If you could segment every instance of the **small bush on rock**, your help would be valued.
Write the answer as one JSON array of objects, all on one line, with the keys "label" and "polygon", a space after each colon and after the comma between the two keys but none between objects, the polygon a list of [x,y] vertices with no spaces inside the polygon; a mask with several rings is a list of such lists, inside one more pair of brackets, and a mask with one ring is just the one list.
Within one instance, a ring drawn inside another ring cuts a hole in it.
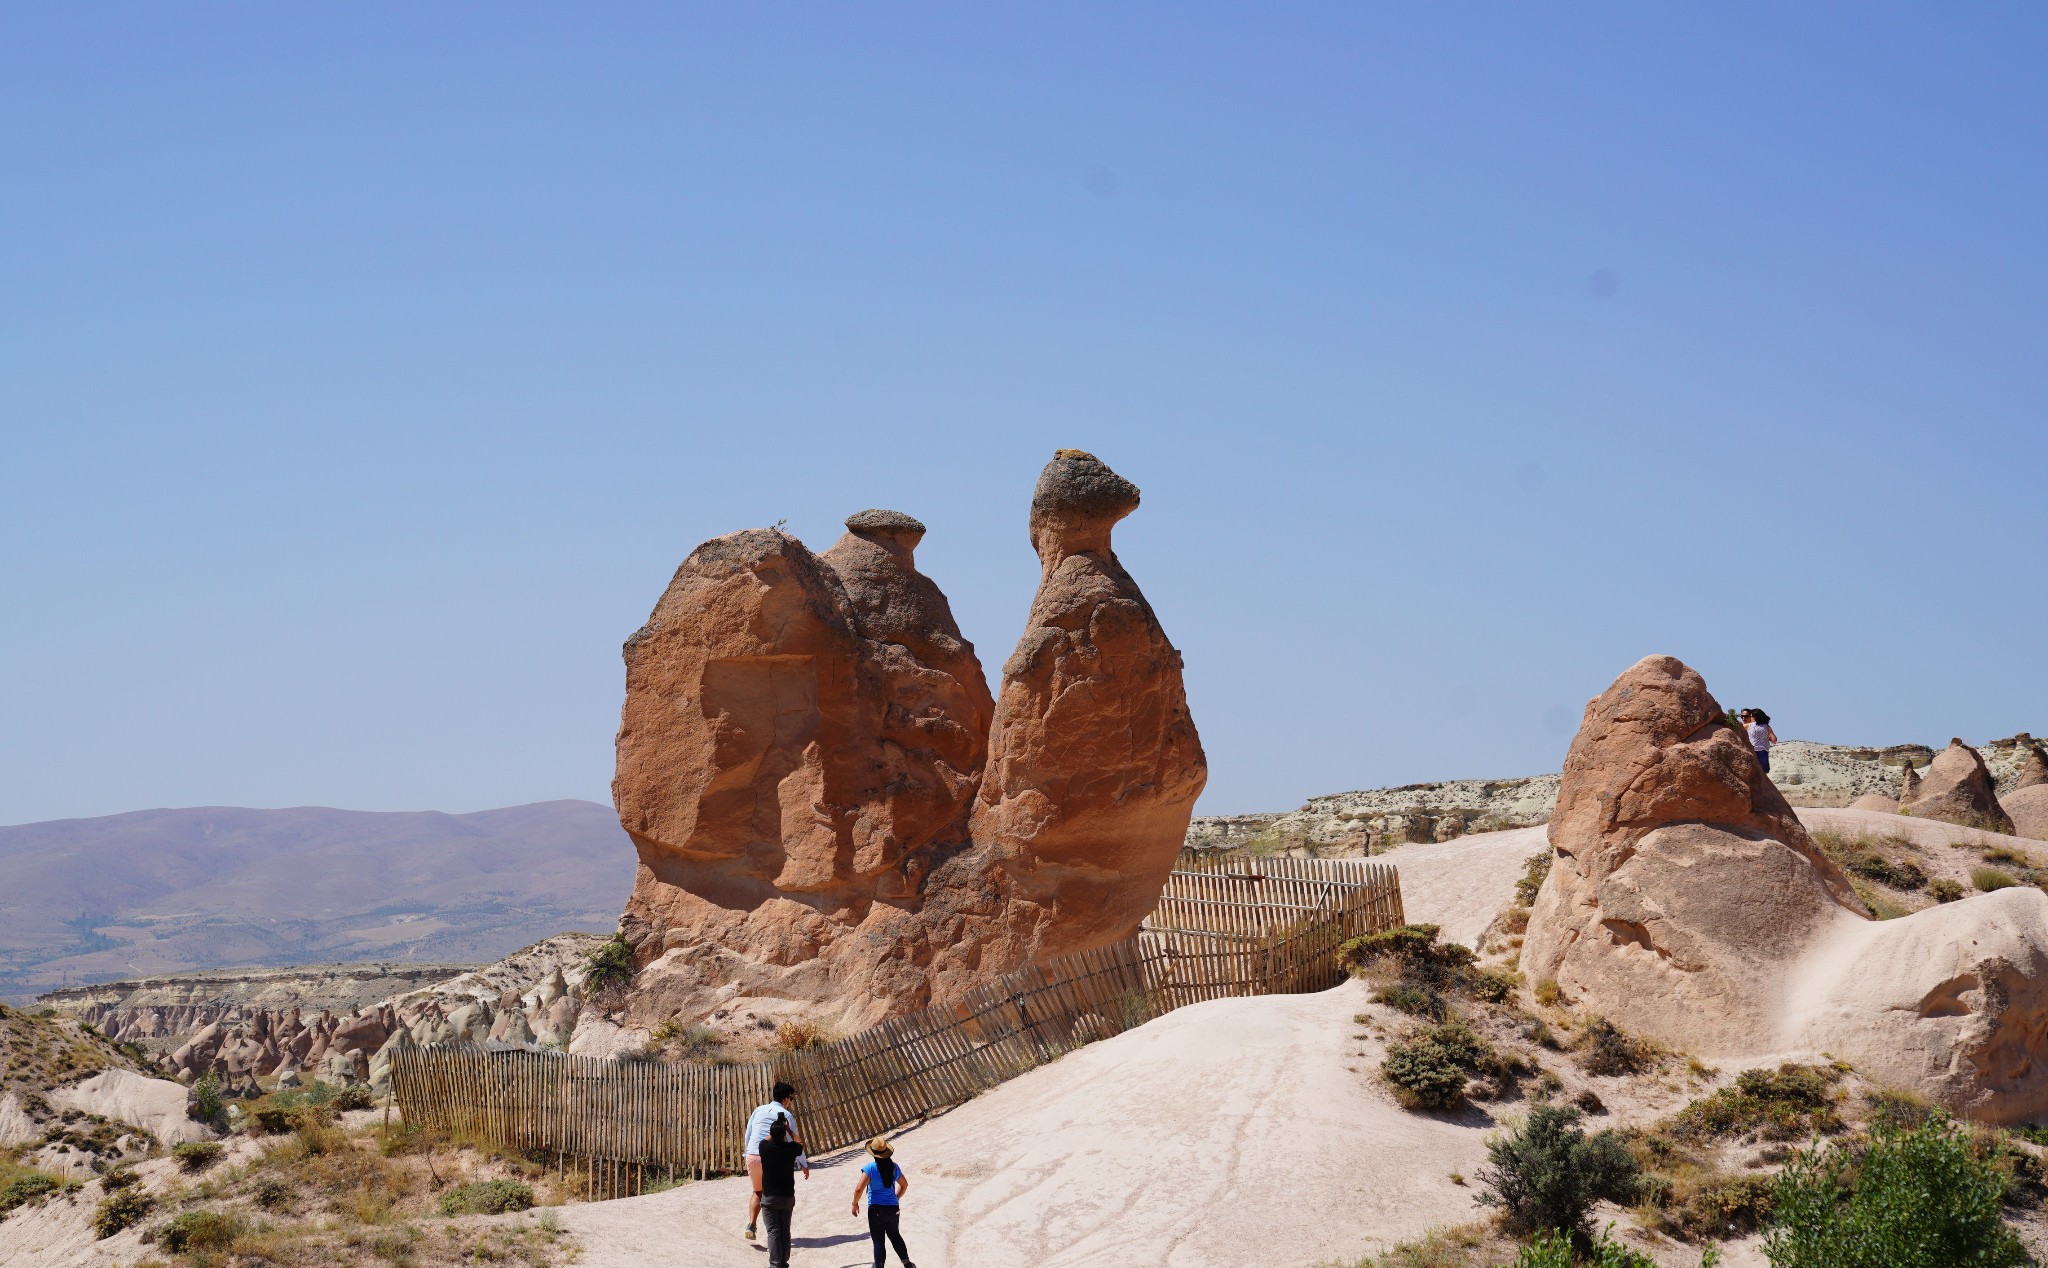
[{"label": "small bush on rock", "polygon": [[618,932],[598,947],[586,961],[585,987],[590,992],[597,992],[613,986],[624,986],[631,981],[635,973],[632,948],[622,932]]},{"label": "small bush on rock", "polygon": [[1817,1132],[1833,1134],[1843,1127],[1833,1102],[1833,1085],[1840,1080],[1840,1072],[1831,1068],[1786,1063],[1775,1072],[1760,1070],[1743,1071],[1733,1088],[1723,1088],[1686,1106],[1672,1120],[1673,1134],[1692,1139],[1718,1138],[1758,1132],[1767,1140],[1796,1140]]},{"label": "small bush on rock", "polygon": [[1587,1049],[1580,1063],[1588,1073],[1604,1076],[1643,1073],[1656,1065],[1656,1051],[1652,1046],[1626,1033],[1604,1018],[1595,1018],[1586,1028]]},{"label": "small bush on rock", "polygon": [[1601,1199],[1627,1203],[1635,1197],[1639,1180],[1638,1164],[1612,1130],[1588,1137],[1580,1127],[1581,1111],[1564,1106],[1538,1105],[1518,1131],[1497,1135],[1488,1142],[1490,1165],[1478,1173],[1486,1190],[1478,1199],[1484,1204],[1502,1208],[1510,1224],[1523,1231],[1553,1230],[1580,1231],[1592,1206]]},{"label": "small bush on rock", "polygon": [[1949,1268],[1954,1265],[2018,1268],[2033,1261],[2000,1216],[2006,1181],[1994,1165],[1975,1156],[1969,1135],[1938,1113],[1917,1127],[1907,1131],[1881,1120],[1874,1123],[1868,1147],[1818,1146],[1798,1156],[1782,1173],[1775,1192],[1775,1214],[1763,1248],[1773,1268]]},{"label": "small bush on rock", "polygon": [[154,1200],[138,1188],[131,1187],[118,1190],[101,1200],[96,1209],[93,1224],[96,1238],[104,1240],[134,1225],[147,1216],[154,1205]]},{"label": "small bush on rock", "polygon": [[1515,903],[1524,907],[1532,905],[1551,869],[1555,854],[1547,850],[1526,860],[1524,875],[1515,883]]},{"label": "small bush on rock", "polygon": [[1978,867],[1971,872],[1972,883],[1979,891],[1988,893],[2014,886],[2018,883],[2010,874],[1993,867]]},{"label": "small bush on rock", "polygon": [[1476,958],[1473,952],[1462,944],[1437,942],[1439,927],[1435,925],[1407,925],[1349,940],[1338,948],[1339,964],[1351,972],[1360,972],[1378,965],[1391,965],[1403,977],[1437,988],[1454,985],[1461,981],[1464,971]]},{"label": "small bush on rock", "polygon": [[203,1209],[183,1212],[156,1229],[154,1235],[155,1244],[167,1253],[179,1254],[201,1251],[228,1249],[245,1230],[244,1222],[230,1212]]},{"label": "small bush on rock", "polygon": [[173,1147],[172,1154],[184,1170],[192,1172],[203,1170],[219,1159],[223,1151],[222,1145],[217,1142],[202,1141],[198,1142],[183,1142]]},{"label": "small bush on rock", "polygon": [[1467,1072],[1449,1050],[1425,1038],[1391,1045],[1382,1065],[1382,1073],[1395,1090],[1397,1097],[1406,1108],[1428,1110],[1446,1109],[1458,1104],[1463,1097],[1467,1081]]},{"label": "small bush on rock", "polygon": [[[1591,1242],[1583,1255],[1576,1250],[1573,1237],[1561,1232],[1540,1233],[1518,1256],[1512,1268],[1659,1268],[1654,1259],[1623,1244],[1610,1240],[1611,1226]],[[1711,1265],[1719,1260],[1716,1256],[1703,1261],[1703,1265]]]},{"label": "small bush on rock", "polygon": [[208,1072],[199,1076],[187,1094],[187,1116],[192,1120],[224,1130],[227,1123],[226,1107],[215,1074]]},{"label": "small bush on rock", "polygon": [[1372,999],[1408,1014],[1440,1021],[1446,1016],[1447,1006],[1443,996],[1436,990],[1423,984],[1402,980],[1374,991]]},{"label": "small bush on rock", "polygon": [[47,1175],[37,1172],[28,1172],[16,1176],[0,1189],[0,1219],[17,1208],[35,1201],[57,1190],[60,1186],[56,1180]]},{"label": "small bush on rock", "polygon": [[501,1179],[461,1185],[442,1195],[439,1202],[440,1214],[450,1217],[473,1214],[498,1214],[525,1211],[534,1205],[532,1188],[523,1183]]}]

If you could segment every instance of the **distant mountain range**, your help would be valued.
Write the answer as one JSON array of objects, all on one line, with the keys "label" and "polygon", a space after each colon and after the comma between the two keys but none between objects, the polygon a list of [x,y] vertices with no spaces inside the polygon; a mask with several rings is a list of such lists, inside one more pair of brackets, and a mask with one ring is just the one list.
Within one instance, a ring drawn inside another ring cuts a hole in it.
[{"label": "distant mountain range", "polygon": [[635,879],[635,852],[609,805],[563,800],[464,814],[215,807],[149,810],[111,816],[0,827],[0,996],[19,1000],[56,987],[190,969],[367,961],[487,962],[564,930],[608,931],[614,927]]}]

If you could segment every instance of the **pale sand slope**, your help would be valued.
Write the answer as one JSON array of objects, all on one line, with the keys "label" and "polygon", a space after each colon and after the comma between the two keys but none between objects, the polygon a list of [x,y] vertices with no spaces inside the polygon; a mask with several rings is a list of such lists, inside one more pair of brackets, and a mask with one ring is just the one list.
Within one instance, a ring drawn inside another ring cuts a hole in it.
[{"label": "pale sand slope", "polygon": [[[904,1216],[907,1241],[920,1268],[1078,1268],[1083,1265],[1171,1265],[1175,1268],[1234,1268],[1344,1261],[1482,1214],[1449,1173],[1472,1175],[1483,1162],[1488,1121],[1476,1112],[1456,1121],[1402,1111],[1375,1077],[1379,1045],[1352,1039],[1365,990],[1356,982],[1318,995],[1222,1000],[1185,1008],[1129,1033],[1084,1048],[896,1137],[913,1187]],[[738,1237],[745,1210],[745,1182],[733,1177],[648,1197],[560,1209],[561,1222],[583,1241],[583,1268],[621,1268],[687,1261],[713,1268],[765,1264],[765,1255]],[[1408,919],[1439,923],[1448,938],[1472,943],[1507,902],[1528,856],[1546,848],[1541,827],[1403,847],[1385,857],[1400,870]],[[838,1158],[800,1187],[795,1264],[821,1267],[869,1263],[864,1223],[848,1214],[854,1164]]]},{"label": "pale sand slope", "polygon": [[1514,884],[1522,877],[1529,857],[1548,852],[1547,827],[1540,826],[1466,836],[1444,843],[1404,845],[1373,859],[1395,865],[1400,879],[1405,915],[1410,922],[1439,924],[1442,940],[1475,947],[1489,924],[1513,901]]}]

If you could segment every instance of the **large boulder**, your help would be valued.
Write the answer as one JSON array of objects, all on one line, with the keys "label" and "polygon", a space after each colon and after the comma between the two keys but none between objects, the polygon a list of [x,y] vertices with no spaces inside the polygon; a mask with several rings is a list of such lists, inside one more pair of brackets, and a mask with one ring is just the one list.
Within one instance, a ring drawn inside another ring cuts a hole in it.
[{"label": "large boulder", "polygon": [[1948,747],[1936,755],[1911,793],[1901,799],[1901,813],[2010,834],[2013,825],[2000,805],[1989,770],[1978,751],[1959,739],[1952,739]]},{"label": "large boulder", "polygon": [[[1110,528],[1138,504],[1137,489],[1090,455],[1061,450],[1040,479],[1029,522],[1043,577],[1025,637],[1007,665],[998,703],[941,590],[914,563],[925,526],[902,512],[869,509],[848,518],[846,535],[821,556],[779,530],[749,530],[705,542],[680,567],[646,624],[629,641],[614,801],[639,854],[640,872],[622,923],[640,969],[626,1011],[635,1024],[743,1010],[767,1019],[795,1013],[850,1027],[923,1006],[1034,959],[1104,944],[1134,931],[1156,901],[1206,773],[1186,705],[1179,656],[1110,547]],[[548,1010],[532,1027],[559,1036],[570,1021]]]},{"label": "large boulder", "polygon": [[1572,1000],[1623,1025],[1706,1054],[1736,1053],[1777,1028],[1783,1007],[1783,968],[1836,928],[1867,915],[1845,875],[1816,847],[1696,672],[1670,656],[1640,660],[1590,704],[1565,761],[1559,800],[1547,830],[1557,857],[1533,907],[1522,957],[1523,971],[1533,980],[1554,979]]},{"label": "large boulder", "polygon": [[1982,1122],[2024,1121],[2048,1113],[2048,1063],[2036,1058],[2048,1041],[2048,894],[2024,886],[1937,906],[1891,921],[1870,921],[1842,873],[1813,844],[1693,671],[1670,657],[1650,657],[1634,666],[1590,706],[1566,759],[1558,807],[1548,829],[1556,860],[1531,912],[1521,965],[1529,977],[1554,979],[1575,1004],[1675,1047],[1719,1058],[1761,1060],[1804,1052],[1846,1060],[1878,1083],[1908,1089]]},{"label": "large boulder", "polygon": [[1916,1092],[1972,1119],[2001,1123],[2035,1121],[2048,1114],[2048,1062],[2040,1058],[2048,1039],[2048,895],[2033,887],[2014,887],[1929,908],[1900,919],[1847,925],[1787,975],[1796,986],[1789,1013],[1798,1020],[1792,1046],[1844,1059],[1874,1082]]},{"label": "large boulder", "polygon": [[2018,788],[2001,799],[2001,807],[2013,824],[2012,832],[2017,835],[2034,839],[2048,841],[2048,784],[2034,784]]},{"label": "large boulder", "polygon": [[2048,758],[2038,745],[2029,743],[2013,786],[2013,792],[2033,787],[2048,785]]}]

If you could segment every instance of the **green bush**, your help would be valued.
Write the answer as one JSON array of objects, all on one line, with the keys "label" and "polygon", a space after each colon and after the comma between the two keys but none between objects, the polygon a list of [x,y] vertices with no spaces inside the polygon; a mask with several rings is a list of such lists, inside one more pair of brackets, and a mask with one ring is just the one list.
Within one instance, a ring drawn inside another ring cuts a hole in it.
[{"label": "green bush", "polygon": [[1945,903],[1960,900],[1966,892],[1958,882],[1947,879],[1937,879],[1929,883],[1929,892],[1938,902]]},{"label": "green bush", "polygon": [[28,1172],[17,1176],[0,1189],[0,1218],[16,1209],[59,1189],[59,1183],[49,1176],[36,1172]]},{"label": "green bush", "polygon": [[1882,1119],[1875,1121],[1867,1148],[1817,1145],[1796,1157],[1780,1176],[1775,1192],[1775,1213],[1763,1247],[1773,1268],[1949,1268],[1954,1265],[2014,1268],[2033,1262],[2000,1215],[2007,1181],[1994,1165],[1975,1156],[1969,1135],[1938,1112],[1910,1131]]},{"label": "green bush", "polygon": [[1656,1054],[1653,1048],[1623,1031],[1604,1018],[1596,1018],[1585,1028],[1589,1048],[1580,1063],[1587,1072],[1596,1075],[1614,1075],[1643,1073],[1655,1064]]},{"label": "green bush", "polygon": [[1532,905],[1551,869],[1555,854],[1547,850],[1526,860],[1524,875],[1515,884],[1515,902],[1524,907]]},{"label": "green bush", "polygon": [[1723,1088],[1686,1106],[1672,1119],[1672,1132],[1679,1137],[1698,1140],[1758,1132],[1768,1140],[1796,1140],[1817,1132],[1831,1134],[1843,1128],[1833,1101],[1833,1085],[1840,1080],[1840,1072],[1830,1068],[1786,1063],[1775,1072],[1760,1070],[1743,1071],[1733,1088]]},{"label": "green bush", "polygon": [[1498,1003],[1505,1001],[1520,983],[1520,974],[1504,970],[1482,969],[1468,972],[1465,985],[1469,993],[1475,997],[1489,1002]]},{"label": "green bush", "polygon": [[119,1190],[101,1200],[96,1209],[93,1224],[96,1237],[100,1239],[111,1237],[142,1220],[154,1206],[154,1200],[138,1188],[131,1187]]},{"label": "green bush", "polygon": [[520,1182],[500,1179],[462,1185],[443,1194],[439,1201],[439,1210],[444,1217],[474,1214],[495,1214],[525,1211],[534,1205],[534,1196],[530,1186]]},{"label": "green bush", "polygon": [[1468,1073],[1448,1050],[1424,1037],[1410,1042],[1391,1045],[1382,1065],[1382,1074],[1394,1088],[1398,1099],[1406,1108],[1431,1110],[1451,1108],[1463,1099]]},{"label": "green bush", "polygon": [[188,1093],[187,1104],[187,1116],[193,1120],[224,1130],[227,1122],[226,1107],[215,1075],[210,1071],[199,1076]]},{"label": "green bush", "polygon": [[1482,1072],[1510,1076],[1517,1071],[1516,1063],[1499,1058],[1488,1043],[1461,1021],[1447,1021],[1431,1027],[1410,1041],[1389,1045],[1381,1073],[1395,1089],[1398,1100],[1409,1109],[1437,1110],[1453,1107],[1463,1097],[1468,1076]]},{"label": "green bush", "polygon": [[1979,891],[1988,893],[2014,886],[2018,883],[2010,874],[1993,867],[1978,867],[1971,872],[1972,883]]},{"label": "green bush", "polygon": [[623,986],[631,981],[635,973],[632,947],[622,932],[618,932],[596,949],[586,961],[585,987],[587,991],[596,992],[611,986]]},{"label": "green bush", "polygon": [[172,1147],[172,1155],[186,1171],[200,1171],[211,1165],[220,1158],[224,1148],[219,1142],[202,1141],[198,1142],[184,1142]]},{"label": "green bush", "polygon": [[365,1110],[373,1107],[373,1096],[369,1087],[362,1084],[354,1084],[341,1088],[335,1095],[332,1103],[334,1109],[341,1112]]},{"label": "green bush", "polygon": [[1919,889],[1927,884],[1927,877],[1918,866],[1910,861],[1894,862],[1877,853],[1859,852],[1847,855],[1842,861],[1847,870],[1868,879],[1895,889],[1910,891]]},{"label": "green bush", "polygon": [[1379,988],[1372,994],[1372,999],[1408,1014],[1440,1021],[1446,1016],[1447,1006],[1445,1000],[1437,990],[1427,985],[1403,979],[1391,985]]},{"label": "green bush", "polygon": [[1485,1189],[1478,1201],[1502,1208],[1511,1226],[1527,1231],[1548,1230],[1580,1231],[1592,1206],[1600,1200],[1632,1202],[1639,1186],[1639,1171],[1635,1160],[1612,1130],[1588,1137],[1580,1127],[1580,1110],[1556,1105],[1538,1105],[1518,1131],[1497,1135],[1488,1141],[1489,1165],[1478,1174]]},{"label": "green bush", "polygon": [[245,1223],[231,1212],[201,1209],[183,1212],[155,1230],[155,1244],[163,1251],[174,1254],[211,1250],[226,1250],[245,1230]]},{"label": "green bush", "polygon": [[1340,966],[1355,972],[1381,962],[1394,963],[1402,976],[1431,986],[1440,987],[1457,982],[1476,958],[1473,952],[1462,944],[1437,942],[1439,926],[1425,924],[1402,926],[1349,940],[1338,948]]},{"label": "green bush", "polygon": [[[1655,1260],[1610,1238],[1611,1226],[1591,1241],[1583,1255],[1576,1251],[1573,1238],[1566,1233],[1555,1231],[1539,1234],[1520,1253],[1512,1268],[1658,1268]],[[1717,1253],[1708,1251],[1710,1258],[1703,1260],[1703,1265],[1710,1265],[1718,1261]]]}]

